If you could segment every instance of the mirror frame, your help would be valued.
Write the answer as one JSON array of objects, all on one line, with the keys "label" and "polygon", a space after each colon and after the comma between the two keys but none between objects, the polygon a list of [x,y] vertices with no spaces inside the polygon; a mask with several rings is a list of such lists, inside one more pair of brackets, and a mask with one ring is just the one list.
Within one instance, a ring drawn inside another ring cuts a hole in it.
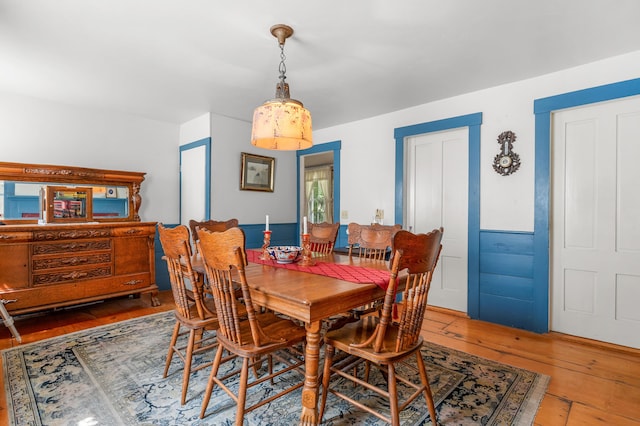
[{"label": "mirror frame", "polygon": [[[122,217],[96,218],[92,216],[87,221],[96,222],[119,222],[140,221],[139,212],[142,201],[140,194],[140,187],[146,173],[76,167],[70,166],[0,162],[0,180],[19,182],[37,182],[47,186],[72,186],[80,184],[94,186],[124,186],[128,188],[128,217]],[[38,223],[38,219],[25,219],[4,218],[0,220],[6,224],[29,224]]]}]

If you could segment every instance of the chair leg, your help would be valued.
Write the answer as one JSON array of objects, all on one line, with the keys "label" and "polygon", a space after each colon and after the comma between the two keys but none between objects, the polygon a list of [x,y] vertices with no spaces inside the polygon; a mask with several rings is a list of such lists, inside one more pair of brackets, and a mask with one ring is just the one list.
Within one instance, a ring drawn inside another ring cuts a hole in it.
[{"label": "chair leg", "polygon": [[416,354],[417,363],[422,383],[425,388],[423,394],[427,404],[433,426],[438,426],[436,412],[432,394],[425,365],[421,355],[420,351],[417,351]]},{"label": "chair leg", "polygon": [[388,371],[388,383],[389,399],[391,414],[392,426],[400,426],[399,417],[397,385],[395,370],[393,363],[389,363],[387,371]]},{"label": "chair leg", "polygon": [[[268,355],[267,366],[268,364],[268,373],[269,375],[273,374],[273,359],[272,355]],[[275,383],[273,376],[270,381],[271,385],[274,385]]]},{"label": "chair leg", "polygon": [[214,359],[211,372],[209,376],[208,382],[203,401],[200,414],[200,418],[203,419],[215,384],[214,378],[216,377],[219,367],[221,363],[222,357],[224,351],[222,346],[218,346]]},{"label": "chair leg", "polygon": [[236,426],[242,426],[244,418],[244,412],[246,400],[247,384],[249,371],[249,358],[243,358],[243,363],[241,371],[240,382],[240,387],[238,393],[237,407],[236,420],[235,422]]},{"label": "chair leg", "polygon": [[186,397],[191,371],[191,367],[194,347],[195,345],[196,334],[197,330],[191,328],[189,335],[186,351],[184,363],[182,386],[181,405],[184,405],[186,402]]},{"label": "chair leg", "polygon": [[332,361],[335,350],[334,346],[326,345],[325,348],[325,358],[323,370],[322,387],[322,394],[319,414],[318,418],[318,422],[322,422],[322,420],[325,408],[328,391],[329,382],[330,382],[331,369]]},{"label": "chair leg", "polygon": [[180,322],[176,321],[170,343],[164,370],[163,378],[167,378],[169,368],[171,363],[174,351],[175,346],[179,335],[180,327]]}]

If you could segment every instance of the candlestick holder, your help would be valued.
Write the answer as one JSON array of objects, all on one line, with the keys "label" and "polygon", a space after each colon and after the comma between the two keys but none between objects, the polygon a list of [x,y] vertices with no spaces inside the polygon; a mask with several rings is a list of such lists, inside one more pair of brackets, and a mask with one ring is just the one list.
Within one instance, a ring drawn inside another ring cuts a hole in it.
[{"label": "candlestick holder", "polygon": [[270,245],[271,235],[272,231],[268,231],[266,230],[264,231],[263,232],[264,236],[263,238],[262,253],[259,257],[260,260],[271,260],[270,254],[269,253],[267,249]]},{"label": "candlestick holder", "polygon": [[302,259],[298,263],[299,265],[304,266],[311,266],[315,265],[315,261],[312,260],[311,255],[311,251],[310,234],[306,233],[302,233]]}]

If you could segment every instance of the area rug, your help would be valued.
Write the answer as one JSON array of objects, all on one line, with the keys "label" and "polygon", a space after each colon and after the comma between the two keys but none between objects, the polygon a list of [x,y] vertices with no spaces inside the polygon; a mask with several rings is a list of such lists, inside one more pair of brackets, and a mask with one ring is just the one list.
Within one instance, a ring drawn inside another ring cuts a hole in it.
[{"label": "area rug", "polygon": [[[203,369],[192,375],[185,406],[180,405],[181,380],[180,361],[174,358],[169,377],[163,380],[162,375],[169,338],[175,320],[171,311],[95,328],[9,349],[2,352],[7,403],[10,425],[229,425],[234,423],[235,404],[220,388],[215,388],[205,419],[198,418],[209,369]],[[440,422],[445,425],[531,425],[550,378],[543,375],[505,365],[433,344],[426,344],[422,351],[429,373]],[[299,390],[246,414],[245,425],[294,425],[299,421],[301,391]],[[358,410],[330,395],[323,425],[381,425],[382,421]],[[431,425],[424,398],[417,398],[402,414],[401,423],[405,425]],[[274,387],[286,385],[286,376],[283,383],[271,385],[267,382],[250,394],[253,399],[265,397]],[[355,398],[374,404],[385,404],[376,398],[354,391]],[[211,359],[212,354],[204,354],[195,362],[205,362]],[[371,380],[385,380],[372,374]]]}]

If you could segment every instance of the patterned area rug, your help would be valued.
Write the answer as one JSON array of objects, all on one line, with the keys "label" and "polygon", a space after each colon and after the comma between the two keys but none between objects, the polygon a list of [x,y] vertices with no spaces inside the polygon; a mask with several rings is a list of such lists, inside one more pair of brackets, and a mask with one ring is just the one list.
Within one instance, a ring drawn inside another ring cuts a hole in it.
[{"label": "patterned area rug", "polygon": [[[175,358],[168,378],[161,377],[174,318],[171,311],[82,331],[2,351],[10,425],[225,425],[234,423],[235,405],[222,389],[215,388],[205,419],[198,418],[202,398],[210,369],[203,369],[192,376],[185,406],[180,406],[181,379],[180,362]],[[531,425],[548,383],[548,377],[428,343],[422,351],[429,373],[440,422],[445,425]],[[301,391],[299,390],[249,413],[245,418],[245,425],[296,425],[299,420]],[[329,395],[324,425],[383,425],[379,419],[365,414]],[[406,425],[431,425],[424,399],[418,398],[402,413],[401,424]],[[267,396],[272,386],[267,382],[251,392],[253,399]],[[377,405],[384,403],[365,393],[357,394],[354,388],[354,397]],[[203,362],[211,359],[211,355],[204,354],[198,361]],[[372,375],[372,379],[383,381],[382,377]]]}]

